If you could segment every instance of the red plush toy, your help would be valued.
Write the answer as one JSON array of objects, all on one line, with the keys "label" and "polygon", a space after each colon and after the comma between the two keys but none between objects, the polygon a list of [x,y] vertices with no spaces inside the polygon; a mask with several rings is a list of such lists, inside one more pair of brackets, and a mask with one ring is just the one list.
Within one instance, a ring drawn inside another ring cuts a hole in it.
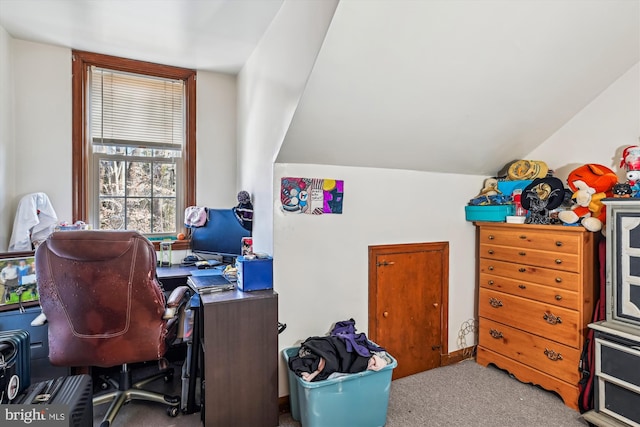
[{"label": "red plush toy", "polygon": [[605,166],[597,164],[586,164],[570,172],[567,181],[569,187],[573,192],[572,198],[576,203],[571,210],[559,212],[558,217],[563,223],[573,224],[579,221],[588,230],[593,232],[601,230],[605,222],[605,207],[601,200],[607,197],[612,197],[612,188],[618,182],[618,178],[615,172]]}]

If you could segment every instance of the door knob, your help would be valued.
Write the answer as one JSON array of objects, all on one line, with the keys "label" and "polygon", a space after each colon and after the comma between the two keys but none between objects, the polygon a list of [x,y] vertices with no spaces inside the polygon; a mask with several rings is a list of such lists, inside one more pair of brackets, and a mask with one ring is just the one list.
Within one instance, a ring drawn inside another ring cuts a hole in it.
[{"label": "door knob", "polygon": [[437,303],[433,303],[434,308],[438,308],[439,304]]},{"label": "door knob", "polygon": [[383,311],[383,317],[387,318],[389,314],[386,310],[384,313]]}]

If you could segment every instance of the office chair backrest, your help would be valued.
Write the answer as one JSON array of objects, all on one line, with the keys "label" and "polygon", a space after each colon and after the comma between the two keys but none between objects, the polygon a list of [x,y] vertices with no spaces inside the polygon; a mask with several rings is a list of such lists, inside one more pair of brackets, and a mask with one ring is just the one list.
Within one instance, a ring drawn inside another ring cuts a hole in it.
[{"label": "office chair backrest", "polygon": [[63,231],[53,233],[36,251],[36,271],[41,305],[49,325],[49,357],[52,364],[62,366],[93,366],[108,367],[123,364],[159,359],[166,352],[166,322],[163,318],[165,297],[155,275],[156,254],[152,244],[139,233],[130,231]]}]

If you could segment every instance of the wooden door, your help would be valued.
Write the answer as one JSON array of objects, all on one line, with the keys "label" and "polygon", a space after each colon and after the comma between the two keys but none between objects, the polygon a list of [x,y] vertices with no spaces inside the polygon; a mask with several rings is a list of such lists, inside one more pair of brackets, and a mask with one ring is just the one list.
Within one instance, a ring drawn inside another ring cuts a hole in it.
[{"label": "wooden door", "polygon": [[391,245],[369,247],[369,338],[382,346],[397,360],[398,365],[393,372],[393,379],[399,378],[441,366],[441,355],[447,355],[448,275],[448,243],[444,242]]}]

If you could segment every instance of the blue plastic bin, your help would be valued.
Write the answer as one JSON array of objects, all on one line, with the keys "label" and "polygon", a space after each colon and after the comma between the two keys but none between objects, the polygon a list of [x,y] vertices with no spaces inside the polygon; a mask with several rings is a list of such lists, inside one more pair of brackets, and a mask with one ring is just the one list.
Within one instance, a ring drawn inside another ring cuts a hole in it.
[{"label": "blue plastic bin", "polygon": [[364,371],[335,378],[312,382],[305,381],[288,368],[288,362],[291,357],[297,355],[299,347],[292,347],[283,350],[282,354],[287,366],[289,383],[291,414],[294,420],[301,422],[302,427],[381,427],[385,425],[386,421],[391,383],[392,371],[397,365],[397,361],[391,356],[392,363],[378,371]]},{"label": "blue plastic bin", "polygon": [[513,191],[516,189],[523,189],[533,182],[532,180],[507,180],[503,181],[498,181],[497,188],[501,191],[503,195],[508,196],[512,195]]},{"label": "blue plastic bin", "polygon": [[465,206],[465,217],[467,221],[478,221],[501,222],[505,222],[507,216],[515,215],[515,208],[513,204],[507,204],[503,205],[489,205]]}]

